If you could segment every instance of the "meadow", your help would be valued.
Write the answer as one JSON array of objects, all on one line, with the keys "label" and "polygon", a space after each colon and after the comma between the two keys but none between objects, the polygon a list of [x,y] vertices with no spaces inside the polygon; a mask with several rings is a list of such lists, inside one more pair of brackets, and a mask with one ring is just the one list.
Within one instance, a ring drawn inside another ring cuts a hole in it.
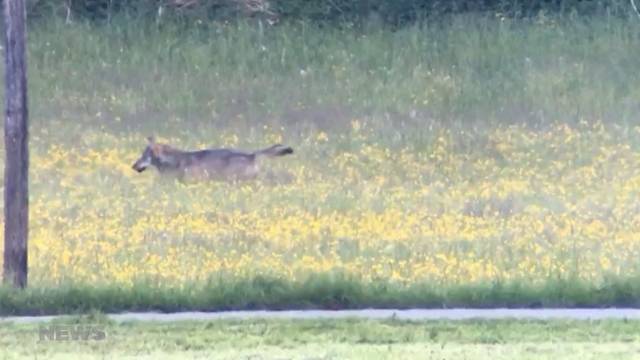
[{"label": "meadow", "polygon": [[[330,27],[301,23],[264,26],[251,22],[176,24],[129,23],[124,20],[103,26],[53,21],[33,24],[29,37],[31,136],[29,273],[31,289],[86,288],[133,289],[140,286],[189,294],[196,288],[223,283],[241,299],[244,285],[262,281],[294,287],[318,276],[364,287],[403,289],[436,288],[445,304],[448,290],[467,286],[467,303],[476,304],[475,289],[511,284],[510,296],[530,292],[525,304],[545,303],[545,289],[580,284],[579,298],[591,304],[606,284],[624,284],[604,303],[638,304],[640,243],[640,124],[638,118],[640,43],[637,20],[602,15],[590,18],[541,16],[516,20],[498,16],[458,15],[393,30],[378,25]],[[280,142],[293,147],[296,154],[264,163],[266,173],[256,182],[187,184],[159,179],[154,170],[139,174],[131,169],[150,135],[180,148],[233,147],[256,149]],[[5,312],[19,312],[18,295],[3,291]],[[421,305],[419,291],[415,292],[411,304]],[[385,305],[403,304],[390,296]],[[331,300],[344,307],[343,297]]]}]

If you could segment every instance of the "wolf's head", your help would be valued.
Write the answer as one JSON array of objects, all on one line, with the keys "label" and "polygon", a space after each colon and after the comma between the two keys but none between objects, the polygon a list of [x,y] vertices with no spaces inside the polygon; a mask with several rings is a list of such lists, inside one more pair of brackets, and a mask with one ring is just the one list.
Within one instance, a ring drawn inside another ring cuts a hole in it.
[{"label": "wolf's head", "polygon": [[142,172],[152,165],[155,165],[159,162],[162,155],[162,145],[155,142],[155,139],[152,137],[147,137],[148,143],[141,156],[133,165],[133,169],[139,172]]}]

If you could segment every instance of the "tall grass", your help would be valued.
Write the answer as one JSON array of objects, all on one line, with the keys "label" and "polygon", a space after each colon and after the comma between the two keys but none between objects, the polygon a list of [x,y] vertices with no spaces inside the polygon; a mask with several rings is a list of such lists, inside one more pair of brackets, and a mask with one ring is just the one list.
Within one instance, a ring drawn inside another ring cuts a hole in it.
[{"label": "tall grass", "polygon": [[525,122],[536,125],[558,121],[601,120],[606,122],[627,123],[637,121],[639,91],[640,38],[637,21],[603,16],[594,18],[546,17],[542,15],[532,20],[516,20],[478,15],[461,15],[391,31],[378,26],[361,29],[320,27],[304,23],[262,27],[248,22],[197,24],[186,28],[171,24],[131,23],[115,20],[111,25],[99,27],[79,23],[68,25],[57,22],[33,24],[29,39],[31,102],[35,126],[53,115],[61,115],[70,122],[127,130],[150,129],[167,132],[171,117],[184,119],[189,131],[201,127],[259,128],[264,124],[283,126],[293,134],[310,126],[327,131],[342,131],[350,118],[368,119],[381,134],[407,133],[437,124],[461,124],[469,128],[479,124]]}]

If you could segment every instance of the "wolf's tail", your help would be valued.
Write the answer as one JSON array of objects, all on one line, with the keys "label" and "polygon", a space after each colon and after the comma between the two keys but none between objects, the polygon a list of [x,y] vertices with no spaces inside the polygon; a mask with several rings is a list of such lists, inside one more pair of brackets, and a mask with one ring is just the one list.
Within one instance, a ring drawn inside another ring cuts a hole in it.
[{"label": "wolf's tail", "polygon": [[273,157],[284,156],[289,154],[293,154],[294,150],[290,147],[285,146],[280,144],[277,144],[272,146],[255,152],[254,155],[259,156]]}]

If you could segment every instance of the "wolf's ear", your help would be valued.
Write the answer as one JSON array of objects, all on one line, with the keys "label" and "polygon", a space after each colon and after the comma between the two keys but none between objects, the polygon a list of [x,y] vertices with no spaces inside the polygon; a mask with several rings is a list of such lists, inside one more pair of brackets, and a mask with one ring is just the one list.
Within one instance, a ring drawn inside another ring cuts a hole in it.
[{"label": "wolf's ear", "polygon": [[152,142],[151,144],[150,142],[149,148],[150,148],[153,155],[158,157],[160,156],[162,152],[162,146],[154,142]]},{"label": "wolf's ear", "polygon": [[149,136],[148,138],[147,136],[147,142],[148,140],[149,144],[155,144],[155,137],[153,136]]}]

